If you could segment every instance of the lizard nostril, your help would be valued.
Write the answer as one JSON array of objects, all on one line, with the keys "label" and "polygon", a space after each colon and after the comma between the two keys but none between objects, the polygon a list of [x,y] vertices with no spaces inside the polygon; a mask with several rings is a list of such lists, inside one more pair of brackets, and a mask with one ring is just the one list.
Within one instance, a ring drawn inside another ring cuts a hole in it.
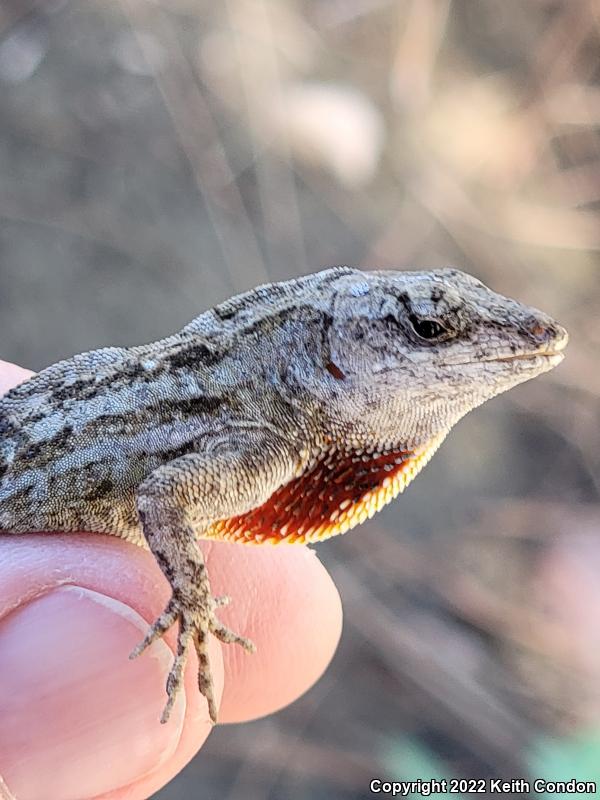
[{"label": "lizard nostril", "polygon": [[544,323],[539,320],[532,320],[527,327],[528,334],[539,344],[546,344],[555,346],[560,349],[565,346],[568,339],[568,335],[565,329],[553,322]]},{"label": "lizard nostril", "polygon": [[527,330],[530,336],[532,336],[538,343],[545,343],[553,340],[556,336],[556,327],[551,323],[546,324],[538,320],[532,320],[527,326]]},{"label": "lizard nostril", "polygon": [[536,322],[530,326],[529,331],[531,335],[535,338],[540,341],[547,341],[551,336],[550,328]]}]

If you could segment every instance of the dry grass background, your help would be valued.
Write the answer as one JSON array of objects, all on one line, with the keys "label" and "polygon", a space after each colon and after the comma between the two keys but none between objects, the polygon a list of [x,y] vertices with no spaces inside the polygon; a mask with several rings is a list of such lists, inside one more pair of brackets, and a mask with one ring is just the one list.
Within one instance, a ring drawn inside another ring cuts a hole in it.
[{"label": "dry grass background", "polygon": [[600,777],[600,406],[600,262],[600,3],[595,0],[245,0],[81,0],[6,0],[0,7],[0,337],[2,357],[35,368],[82,349],[151,340],[177,328],[216,300],[265,280],[285,278],[335,263],[385,267],[456,264],[500,290],[548,310],[569,328],[573,340],[561,369],[505,395],[466,419],[407,495],[355,534],[326,544],[318,551],[341,587],[346,627],[335,662],[317,686],[291,708],[253,724],[215,730],[203,752],[158,798],[367,798],[369,777],[499,776]]}]

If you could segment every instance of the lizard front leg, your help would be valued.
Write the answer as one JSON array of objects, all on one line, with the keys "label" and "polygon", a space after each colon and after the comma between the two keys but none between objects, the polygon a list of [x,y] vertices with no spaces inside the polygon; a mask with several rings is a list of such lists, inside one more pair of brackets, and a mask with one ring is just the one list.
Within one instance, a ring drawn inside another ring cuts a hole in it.
[{"label": "lizard front leg", "polygon": [[191,643],[195,647],[199,661],[199,689],[207,700],[211,721],[216,722],[217,714],[208,654],[208,634],[212,633],[223,642],[239,644],[249,651],[255,650],[252,642],[226,628],[216,617],[216,609],[227,602],[229,598],[213,598],[205,563],[197,541],[212,522],[249,510],[263,503],[293,472],[294,462],[282,440],[268,432],[259,435],[236,437],[231,444],[221,442],[213,449],[207,441],[206,451],[185,455],[156,469],[139,487],[137,497],[138,511],[144,535],[162,571],[171,585],[173,595],[164,611],[151,627],[143,641],[132,651],[131,658],[136,657],[177,622],[179,626],[176,656],[166,684],[168,699],[160,721],[166,723],[183,681],[183,673]]}]

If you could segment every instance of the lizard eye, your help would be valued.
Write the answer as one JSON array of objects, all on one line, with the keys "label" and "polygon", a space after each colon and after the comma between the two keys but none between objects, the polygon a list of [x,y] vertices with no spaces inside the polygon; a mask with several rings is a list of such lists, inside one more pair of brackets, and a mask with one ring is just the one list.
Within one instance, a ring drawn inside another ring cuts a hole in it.
[{"label": "lizard eye", "polygon": [[411,315],[410,322],[414,331],[420,338],[431,341],[450,337],[453,332],[447,328],[438,321],[434,319],[426,318],[421,318]]}]

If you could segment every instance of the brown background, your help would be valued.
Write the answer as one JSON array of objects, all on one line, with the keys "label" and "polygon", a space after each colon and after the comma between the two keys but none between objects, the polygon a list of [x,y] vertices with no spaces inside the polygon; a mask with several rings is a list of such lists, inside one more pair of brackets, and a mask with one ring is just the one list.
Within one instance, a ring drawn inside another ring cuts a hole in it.
[{"label": "brown background", "polygon": [[35,369],[83,349],[153,340],[177,329],[212,303],[256,284],[342,263],[374,267],[457,264],[496,288],[554,314],[572,333],[568,357],[559,370],[499,398],[464,420],[407,495],[360,530],[318,549],[339,585],[345,608],[345,629],[338,653],[322,681],[296,704],[274,716],[248,725],[217,729],[197,759],[155,799],[185,798],[367,798],[369,777],[520,776],[597,779],[600,756],[599,494],[600,200],[600,4],[591,0],[367,0],[89,1],[13,2],[0,9],[0,356]]}]

